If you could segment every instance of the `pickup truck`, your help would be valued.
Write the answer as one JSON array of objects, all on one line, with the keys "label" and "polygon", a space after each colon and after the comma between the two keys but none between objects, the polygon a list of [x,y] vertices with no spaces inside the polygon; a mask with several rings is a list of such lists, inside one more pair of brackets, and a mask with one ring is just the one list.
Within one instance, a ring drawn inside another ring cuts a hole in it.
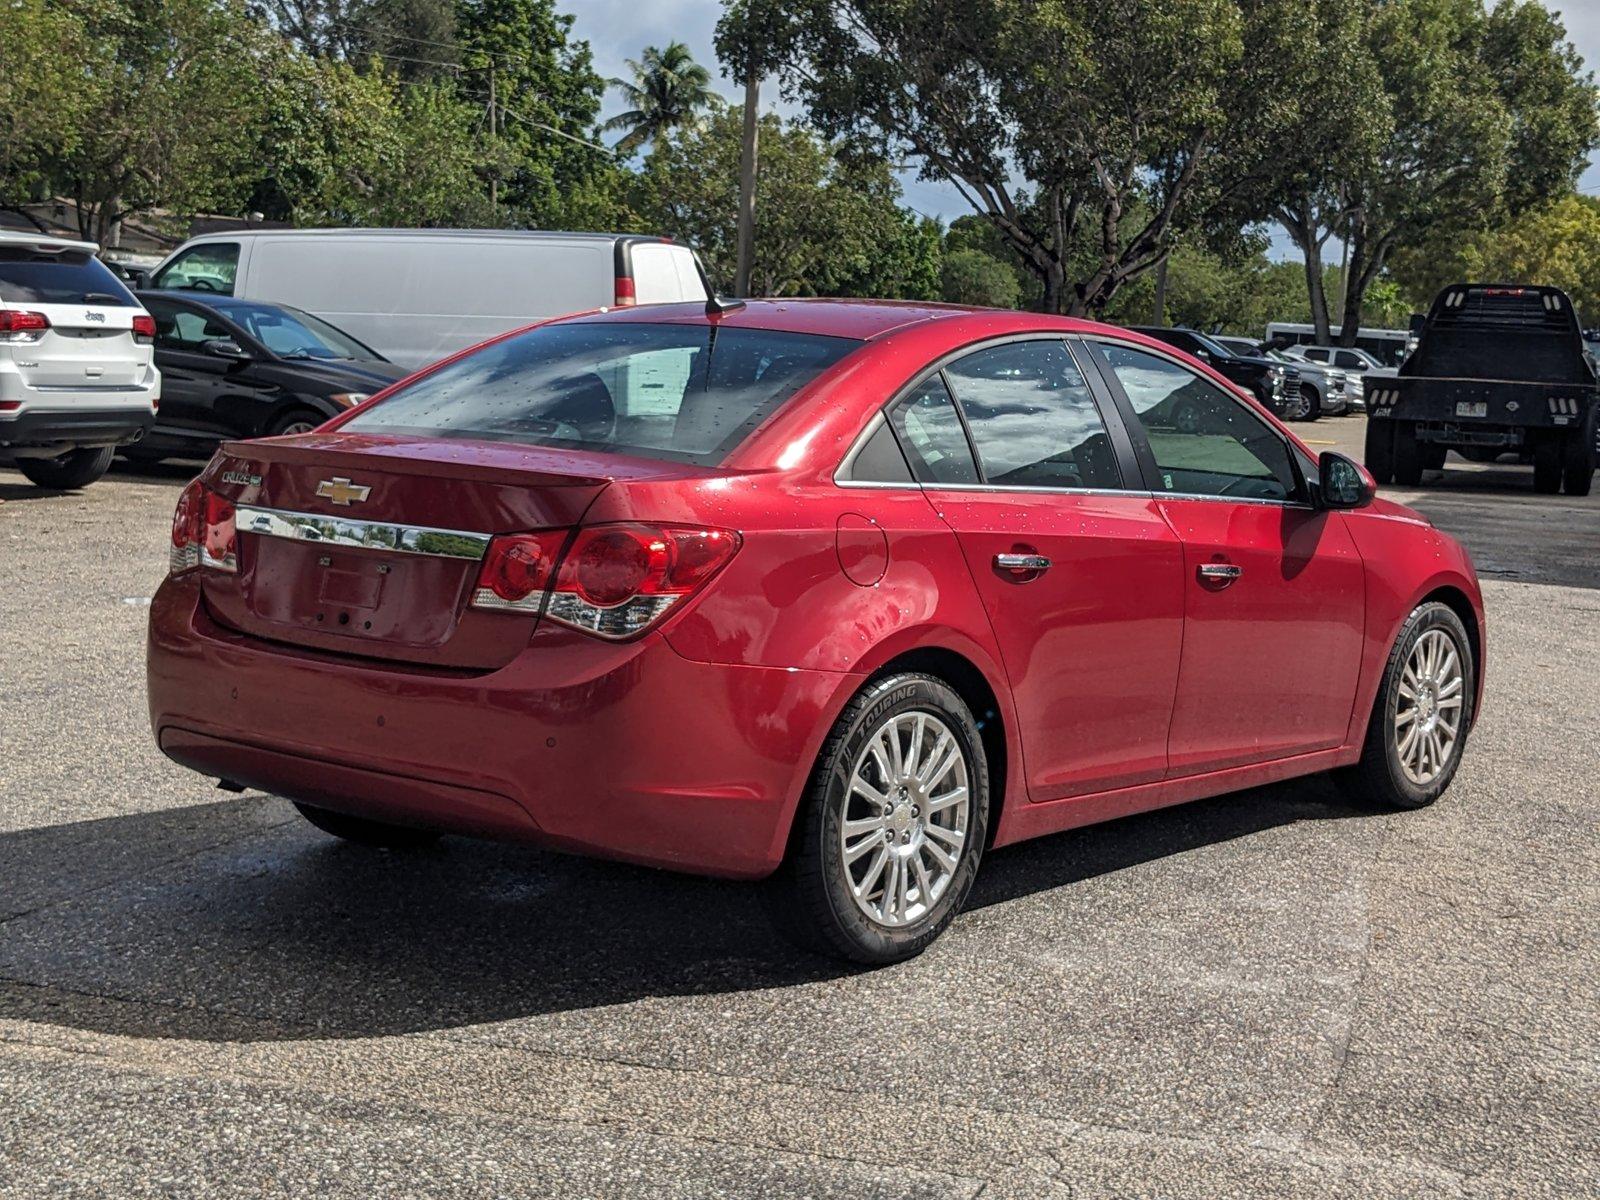
[{"label": "pickup truck", "polygon": [[1507,452],[1533,462],[1536,492],[1588,495],[1600,453],[1600,386],[1570,298],[1556,287],[1465,283],[1448,286],[1433,300],[1416,349],[1393,378],[1372,380],[1366,395],[1369,413],[1365,452],[1366,466],[1380,484],[1419,485],[1425,470],[1440,469],[1450,448],[1475,461],[1490,461]]}]

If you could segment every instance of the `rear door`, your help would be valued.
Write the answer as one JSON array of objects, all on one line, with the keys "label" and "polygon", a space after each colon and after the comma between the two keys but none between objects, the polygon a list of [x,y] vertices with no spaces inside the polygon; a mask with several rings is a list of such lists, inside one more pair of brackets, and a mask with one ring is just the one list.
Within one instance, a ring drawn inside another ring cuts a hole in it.
[{"label": "rear door", "polygon": [[1245,403],[1165,354],[1112,341],[1094,342],[1094,352],[1127,419],[1154,501],[1182,542],[1185,627],[1169,753],[1174,777],[1334,748],[1344,741],[1355,693],[1364,628],[1364,567],[1340,513],[1311,508],[1289,442]]},{"label": "rear door", "polygon": [[268,401],[276,389],[253,380],[251,361],[221,356],[208,350],[208,345],[225,341],[248,348],[248,338],[218,314],[201,307],[147,294],[145,302],[156,322],[156,362],[162,373],[163,391],[159,425],[162,433],[196,439],[198,445],[245,432],[225,421],[224,413]]},{"label": "rear door", "polygon": [[1167,726],[1178,674],[1182,629],[1182,548],[1153,501],[1139,490],[1127,435],[1104,415],[1064,340],[1053,337],[1004,342],[966,353],[926,379],[891,411],[891,420],[934,506],[955,532],[990,619],[1016,703],[1030,798],[1048,800],[1162,779],[1166,769]]},{"label": "rear door", "polygon": [[133,318],[143,311],[124,285],[88,251],[71,249],[52,250],[46,243],[38,246],[0,246],[0,303],[9,309],[42,314],[49,324],[36,341],[21,343],[12,357],[20,380],[30,388],[59,393],[129,390],[141,385],[150,361],[151,347],[134,339]]}]

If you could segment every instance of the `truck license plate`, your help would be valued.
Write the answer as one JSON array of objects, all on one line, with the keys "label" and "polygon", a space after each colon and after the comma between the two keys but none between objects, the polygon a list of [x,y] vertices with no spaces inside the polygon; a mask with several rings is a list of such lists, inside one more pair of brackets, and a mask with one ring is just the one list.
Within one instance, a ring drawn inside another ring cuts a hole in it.
[{"label": "truck license plate", "polygon": [[1481,418],[1487,416],[1487,402],[1480,401],[1478,402],[1458,402],[1455,407],[1457,417],[1477,417]]}]

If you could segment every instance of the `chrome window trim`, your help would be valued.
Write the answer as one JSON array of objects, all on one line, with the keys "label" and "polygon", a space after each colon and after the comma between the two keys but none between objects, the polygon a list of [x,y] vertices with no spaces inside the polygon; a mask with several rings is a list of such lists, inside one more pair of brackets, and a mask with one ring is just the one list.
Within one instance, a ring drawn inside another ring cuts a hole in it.
[{"label": "chrome window trim", "polygon": [[1263,498],[1222,496],[1206,494],[1167,492],[1142,489],[1076,488],[1058,487],[1040,488],[1012,485],[973,485],[928,483],[919,486],[926,492],[984,492],[1027,493],[1046,496],[1061,495],[1087,495],[1146,498],[1157,500],[1171,499],[1254,505],[1313,510],[1314,506],[1301,501],[1289,501]]},{"label": "chrome window trim", "polygon": [[490,534],[368,521],[327,515],[297,512],[240,504],[235,507],[235,525],[238,532],[343,548],[369,550],[478,561],[483,557],[491,540]]}]

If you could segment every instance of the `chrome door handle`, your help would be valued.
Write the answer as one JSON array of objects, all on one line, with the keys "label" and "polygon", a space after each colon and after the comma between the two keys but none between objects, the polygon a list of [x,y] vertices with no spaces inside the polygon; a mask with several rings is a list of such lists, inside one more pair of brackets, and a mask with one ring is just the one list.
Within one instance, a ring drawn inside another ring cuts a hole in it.
[{"label": "chrome door handle", "polygon": [[996,567],[1006,570],[1019,571],[1041,571],[1051,568],[1052,560],[1043,555],[1035,553],[1000,553],[995,555],[994,560]]},{"label": "chrome door handle", "polygon": [[1231,582],[1239,578],[1243,572],[1243,568],[1238,565],[1226,563],[1208,563],[1199,565],[1197,572],[1198,576],[1202,581],[1219,582]]}]

